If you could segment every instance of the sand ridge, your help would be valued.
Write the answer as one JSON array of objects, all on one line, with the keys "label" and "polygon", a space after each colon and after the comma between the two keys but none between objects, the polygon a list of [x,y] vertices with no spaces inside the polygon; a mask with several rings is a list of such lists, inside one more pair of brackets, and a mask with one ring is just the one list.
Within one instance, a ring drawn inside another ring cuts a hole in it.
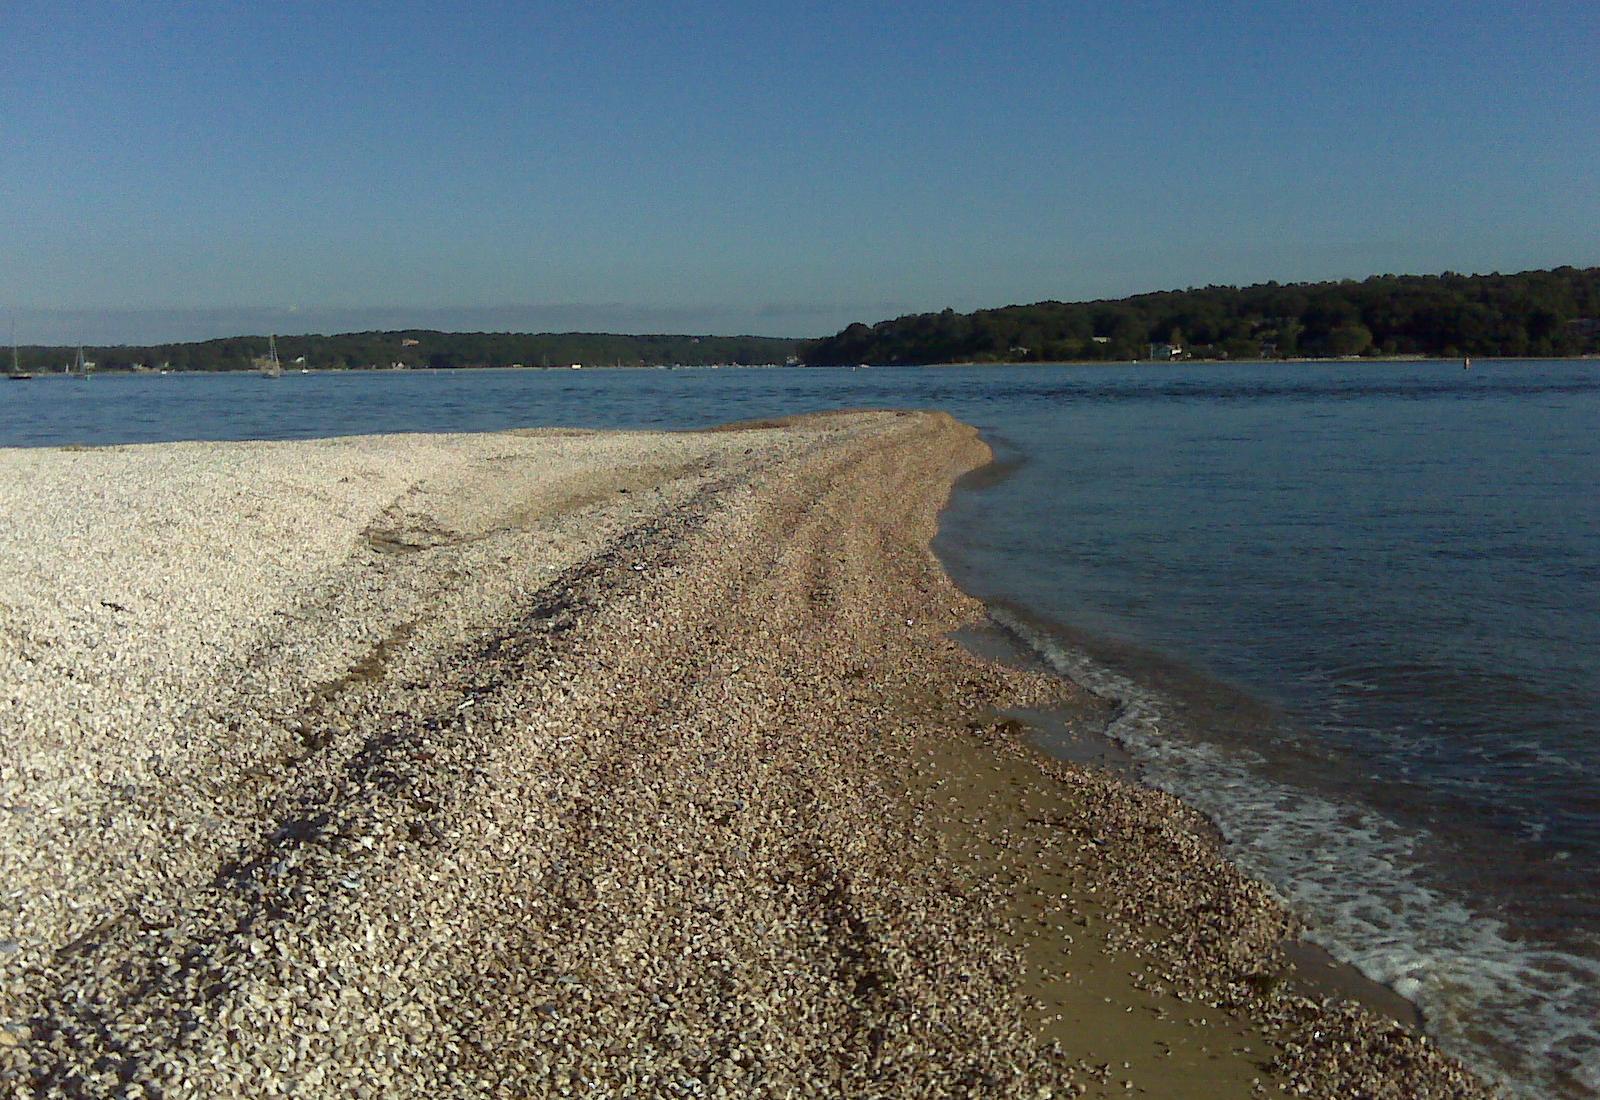
[{"label": "sand ridge", "polygon": [[[0,1084],[47,1095],[785,1096],[1160,1095],[1035,1020],[1040,965],[1019,938],[1022,862],[1110,841],[1115,858],[1079,860],[1071,888],[1114,895],[1094,911],[1123,951],[1148,951],[1153,974],[1188,962],[1184,994],[1276,1030],[1196,1095],[1229,1095],[1241,1076],[1311,1095],[1475,1095],[1476,1086],[1427,1046],[1385,1034],[1347,1057],[1341,1044],[1369,1032],[1260,983],[1285,917],[1186,828],[1183,807],[1094,773],[1032,764],[1012,775],[1048,802],[1049,845],[1005,821],[998,786],[951,794],[964,773],[1018,766],[1027,753],[995,708],[1065,701],[1060,683],[974,658],[947,637],[983,610],[953,589],[926,548],[951,481],[989,456],[975,432],[939,414],[867,413],[811,417],[729,433],[387,437],[313,444],[214,444],[0,455],[41,509],[9,490],[10,562],[65,557],[72,570],[8,566],[0,584],[6,730],[0,792],[7,819],[0,868],[17,887],[0,899]],[[1187,918],[1186,878],[1226,903]]]}]

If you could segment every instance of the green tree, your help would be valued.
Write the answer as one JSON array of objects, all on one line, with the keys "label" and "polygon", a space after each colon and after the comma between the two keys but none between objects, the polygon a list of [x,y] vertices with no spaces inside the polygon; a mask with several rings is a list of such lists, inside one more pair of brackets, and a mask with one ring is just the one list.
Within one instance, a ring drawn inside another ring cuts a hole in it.
[{"label": "green tree", "polygon": [[1326,345],[1329,353],[1336,356],[1360,355],[1372,347],[1372,332],[1363,325],[1351,321],[1336,328],[1327,336]]},{"label": "green tree", "polygon": [[1235,360],[1245,360],[1259,357],[1261,353],[1260,341],[1254,339],[1241,337],[1230,337],[1222,342],[1221,349],[1227,358]]}]

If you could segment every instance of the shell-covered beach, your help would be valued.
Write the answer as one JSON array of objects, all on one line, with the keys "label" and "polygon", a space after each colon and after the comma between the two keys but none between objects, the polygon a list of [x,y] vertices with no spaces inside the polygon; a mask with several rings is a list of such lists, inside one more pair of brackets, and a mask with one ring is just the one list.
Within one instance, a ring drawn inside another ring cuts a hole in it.
[{"label": "shell-covered beach", "polygon": [[1221,858],[1201,816],[1171,797],[1034,753],[1009,710],[1044,707],[1095,716],[1061,679],[980,659],[949,637],[986,614],[951,584],[927,548],[952,481],[990,458],[976,432],[941,413],[839,413],[690,433],[544,431],[0,451],[0,1088],[22,1096],[1178,1096],[1473,1097],[1486,1090],[1424,1039],[1357,1006],[1307,999],[1279,950],[1297,928],[1266,890]]}]

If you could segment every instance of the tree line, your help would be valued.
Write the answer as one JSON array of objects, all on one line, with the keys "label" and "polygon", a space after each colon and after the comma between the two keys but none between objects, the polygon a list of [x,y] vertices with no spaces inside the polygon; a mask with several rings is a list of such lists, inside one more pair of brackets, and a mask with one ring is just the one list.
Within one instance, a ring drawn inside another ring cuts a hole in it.
[{"label": "tree line", "polygon": [[910,315],[872,325],[858,323],[801,348],[804,362],[815,365],[1022,361],[1119,360],[1184,357],[1230,359],[1366,356],[1570,356],[1600,352],[1600,268],[1563,267],[1504,275],[1379,275],[1360,281],[1203,287],[1084,302],[1049,301],[962,313],[952,310]]},{"label": "tree line", "polygon": [[[413,330],[278,337],[278,353],[286,368],[333,369],[618,366],[803,363],[817,365],[1190,358],[1257,359],[1335,356],[1562,356],[1600,354],[1600,268],[1561,267],[1506,275],[1381,275],[1359,281],[1202,287],[1083,302],[1048,301],[961,313],[950,309],[849,326],[833,336],[811,341],[749,336],[635,335],[597,333],[453,333]],[[100,346],[84,349],[99,370],[239,371],[252,369],[267,352],[266,335],[167,344]],[[20,347],[19,369],[36,374],[58,371],[73,363],[75,347]]]},{"label": "tree line", "polygon": [[[750,336],[630,335],[595,333],[445,333],[425,329],[326,335],[294,335],[277,337],[278,354],[286,369],[345,369],[511,367],[642,366],[782,363],[797,353],[797,340]],[[85,347],[85,355],[99,370],[164,369],[187,371],[236,371],[253,369],[268,350],[268,337],[261,334],[182,343]],[[19,369],[36,373],[59,371],[73,363],[77,347],[19,347]]]}]

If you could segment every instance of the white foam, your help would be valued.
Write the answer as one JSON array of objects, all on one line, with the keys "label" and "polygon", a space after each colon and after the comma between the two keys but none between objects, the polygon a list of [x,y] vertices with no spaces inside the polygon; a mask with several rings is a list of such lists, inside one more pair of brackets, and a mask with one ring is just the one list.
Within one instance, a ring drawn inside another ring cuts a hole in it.
[{"label": "white foam", "polygon": [[1118,707],[1106,733],[1132,755],[1145,782],[1179,796],[1212,818],[1227,842],[1228,854],[1241,868],[1268,884],[1309,926],[1308,938],[1419,1006],[1430,1032],[1444,1047],[1521,1096],[1588,1095],[1600,1088],[1600,959],[1509,939],[1505,927],[1427,881],[1418,848],[1424,837],[1369,809],[1330,801],[1312,792],[1286,785],[1253,770],[1263,759],[1244,752],[1225,751],[1180,729],[1164,698],[1008,611],[995,607],[994,619],[1032,647],[1055,671]]}]

